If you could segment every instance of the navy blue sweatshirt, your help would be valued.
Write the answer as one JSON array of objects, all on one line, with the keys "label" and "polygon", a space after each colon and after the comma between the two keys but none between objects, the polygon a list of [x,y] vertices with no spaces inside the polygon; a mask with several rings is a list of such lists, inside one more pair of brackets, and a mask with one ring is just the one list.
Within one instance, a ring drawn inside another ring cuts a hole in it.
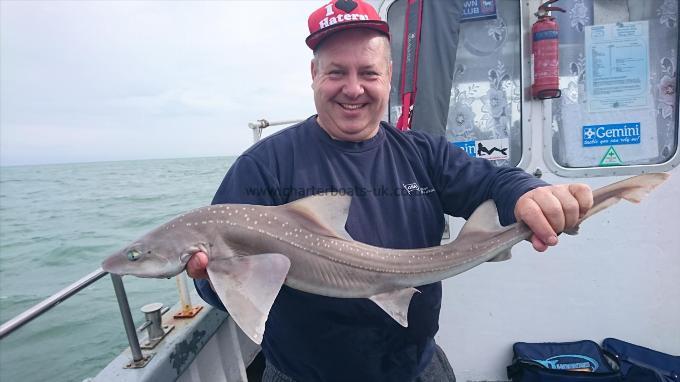
[{"label": "navy blue sweatshirt", "polygon": [[[264,205],[280,205],[320,192],[341,191],[353,196],[346,225],[347,232],[356,240],[376,246],[401,249],[439,246],[444,226],[444,213],[466,218],[485,200],[493,198],[498,206],[502,224],[514,222],[514,205],[522,193],[546,184],[516,168],[496,167],[486,160],[472,158],[443,138],[416,132],[403,133],[383,122],[376,137],[360,142],[335,141],[320,127],[315,116],[259,142],[242,154],[230,168],[216,194],[212,203],[238,203]],[[268,317],[262,348],[266,359],[282,372],[299,382],[324,381],[411,381],[426,367],[432,357],[441,301],[441,282],[418,287],[421,292],[413,296],[408,313],[409,328],[402,327],[368,299],[340,299],[309,294],[283,286]],[[205,280],[196,280],[197,291],[208,303],[225,309]]]}]

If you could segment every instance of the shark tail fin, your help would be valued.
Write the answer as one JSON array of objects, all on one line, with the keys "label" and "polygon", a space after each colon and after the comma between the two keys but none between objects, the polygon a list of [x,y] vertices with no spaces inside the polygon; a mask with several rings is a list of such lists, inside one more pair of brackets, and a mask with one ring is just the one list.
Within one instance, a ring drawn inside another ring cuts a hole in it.
[{"label": "shark tail fin", "polygon": [[[633,177],[609,186],[612,187],[621,189],[621,198],[633,203],[640,203],[644,197],[670,177],[670,174],[664,173],[650,173]],[[613,187],[617,185],[620,187]]]},{"label": "shark tail fin", "polygon": [[593,192],[593,197],[594,203],[592,208],[581,218],[576,226],[568,230],[564,232],[571,235],[577,234],[581,222],[593,215],[615,204],[622,199],[634,203],[640,203],[642,199],[658,186],[664,182],[670,175],[666,173],[650,173],[636,176],[620,181],[598,189]]},{"label": "shark tail fin", "polygon": [[[487,200],[478,207],[472,214],[462,228],[456,239],[457,242],[469,241],[482,242],[507,229],[500,224],[497,208],[493,200]],[[488,261],[492,262],[509,260],[512,256],[509,248]]]}]

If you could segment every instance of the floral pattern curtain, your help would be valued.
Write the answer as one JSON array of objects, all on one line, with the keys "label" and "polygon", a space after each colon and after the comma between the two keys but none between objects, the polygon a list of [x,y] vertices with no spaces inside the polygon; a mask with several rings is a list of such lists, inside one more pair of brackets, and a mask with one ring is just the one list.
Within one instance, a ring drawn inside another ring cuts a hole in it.
[{"label": "floral pattern curtain", "polygon": [[497,140],[509,143],[509,158],[492,161],[498,165],[516,165],[521,157],[521,96],[520,3],[512,0],[496,0],[496,17],[491,19],[462,22],[446,130],[447,139],[454,143],[470,141]]}]

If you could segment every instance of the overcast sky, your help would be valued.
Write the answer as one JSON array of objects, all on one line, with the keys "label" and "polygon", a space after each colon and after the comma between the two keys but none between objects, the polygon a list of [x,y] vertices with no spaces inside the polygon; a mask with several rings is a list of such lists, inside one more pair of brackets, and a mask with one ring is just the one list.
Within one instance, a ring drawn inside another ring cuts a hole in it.
[{"label": "overcast sky", "polygon": [[324,1],[305,0],[300,1],[15,1],[0,0],[0,165],[76,162],[131,159],[237,155],[251,144],[252,134],[246,123],[262,118],[273,120],[302,119],[314,113],[309,64],[312,54],[303,41],[308,34],[306,17]]}]

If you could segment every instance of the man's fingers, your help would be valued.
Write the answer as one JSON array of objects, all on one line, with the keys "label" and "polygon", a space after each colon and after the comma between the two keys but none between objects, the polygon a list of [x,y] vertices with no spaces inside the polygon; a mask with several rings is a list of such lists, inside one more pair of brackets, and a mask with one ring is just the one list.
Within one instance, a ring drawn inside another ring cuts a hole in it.
[{"label": "man's fingers", "polygon": [[[542,208],[534,197],[536,194],[523,197],[518,202],[516,216],[528,226],[539,240],[545,244],[550,245],[555,245],[557,242],[557,238],[556,233],[551,224],[548,220]],[[559,213],[562,213],[561,208],[559,208]],[[546,198],[543,195],[541,199]]]},{"label": "man's fingers", "polygon": [[549,246],[557,245],[557,235],[566,229],[574,227],[593,205],[593,200],[591,188],[584,184],[561,185],[541,187],[528,192],[520,197],[515,208],[515,216],[518,221],[522,221],[534,232],[530,240],[537,251],[544,251]]},{"label": "man's fingers", "polygon": [[568,187],[569,191],[574,197],[577,201],[579,206],[579,218],[582,218],[592,207],[594,202],[591,188],[585,184],[579,183],[577,184],[569,184]]},{"label": "man's fingers", "polygon": [[530,243],[531,242],[534,249],[539,252],[543,252],[547,250],[548,246],[535,235],[532,235],[530,239]]},{"label": "man's fingers", "polygon": [[206,254],[202,252],[198,252],[192,256],[187,263],[186,267],[186,271],[188,275],[192,278],[197,279],[207,279],[208,275],[206,269],[208,262],[208,258]]},{"label": "man's fingers", "polygon": [[580,209],[579,202],[571,192],[571,189],[566,185],[564,186],[557,186],[552,189],[552,192],[561,204],[563,215],[564,225],[556,232],[562,232],[564,229],[573,227],[577,224],[580,217]]},{"label": "man's fingers", "polygon": [[[538,205],[542,213],[552,228],[553,232],[552,233],[553,235],[560,232],[564,229],[565,221],[564,211],[557,195],[555,195],[555,186],[550,187],[544,187],[534,190],[535,191],[532,198]],[[541,239],[547,239],[547,237],[542,235],[542,232],[539,232],[533,231],[538,234]],[[529,226],[533,229],[535,227]]]}]

